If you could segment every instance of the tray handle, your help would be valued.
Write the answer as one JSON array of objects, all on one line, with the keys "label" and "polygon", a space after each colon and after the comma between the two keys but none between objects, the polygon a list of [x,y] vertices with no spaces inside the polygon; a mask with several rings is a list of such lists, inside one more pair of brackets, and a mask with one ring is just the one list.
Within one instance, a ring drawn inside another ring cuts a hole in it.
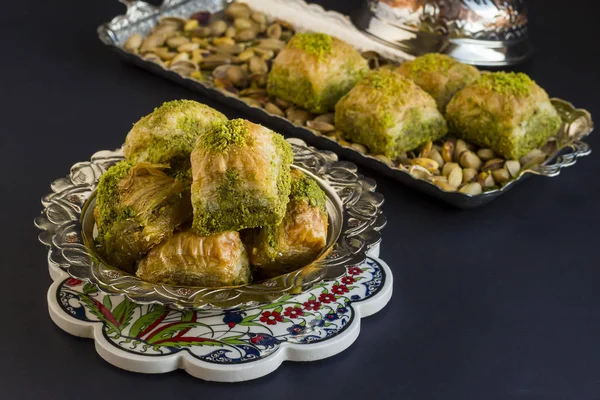
[{"label": "tray handle", "polygon": [[538,165],[527,170],[526,172],[541,176],[552,177],[558,175],[562,168],[568,167],[574,165],[578,158],[589,155],[591,153],[591,149],[588,144],[580,140],[577,140],[565,146],[566,153],[561,154],[548,164]]}]

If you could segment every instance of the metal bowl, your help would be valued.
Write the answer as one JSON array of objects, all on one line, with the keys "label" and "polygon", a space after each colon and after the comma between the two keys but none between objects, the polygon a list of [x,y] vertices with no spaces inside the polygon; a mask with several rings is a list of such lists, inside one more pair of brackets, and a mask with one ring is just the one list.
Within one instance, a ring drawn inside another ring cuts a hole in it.
[{"label": "metal bowl", "polygon": [[527,25],[527,12],[524,0],[364,0],[363,5],[352,19],[357,27],[377,39],[415,56],[433,52],[445,53],[465,63],[482,66],[503,66],[516,64],[521,62],[531,55],[532,49],[528,36]]},{"label": "metal bowl", "polygon": [[242,286],[213,288],[168,285],[146,282],[135,276],[101,262],[95,253],[93,242],[94,226],[93,212],[97,185],[100,177],[108,168],[123,159],[122,150],[102,151],[95,154],[89,162],[81,162],[74,165],[69,175],[52,183],[53,192],[41,200],[45,208],[34,224],[43,231],[39,236],[40,241],[49,247],[49,262],[59,267],[73,277],[94,283],[106,292],[123,294],[137,303],[157,303],[182,308],[205,309],[225,309],[270,303],[287,294],[298,293],[309,289],[320,281],[338,278],[344,274],[347,266],[360,264],[365,260],[368,251],[376,248],[381,239],[380,231],[387,222],[381,212],[383,197],[375,191],[375,182],[357,175],[355,166],[351,163],[338,161],[334,153],[316,150],[297,139],[289,139],[294,153],[294,167],[302,170],[315,178],[328,197],[329,228],[326,248],[313,263],[292,272],[270,279]]}]

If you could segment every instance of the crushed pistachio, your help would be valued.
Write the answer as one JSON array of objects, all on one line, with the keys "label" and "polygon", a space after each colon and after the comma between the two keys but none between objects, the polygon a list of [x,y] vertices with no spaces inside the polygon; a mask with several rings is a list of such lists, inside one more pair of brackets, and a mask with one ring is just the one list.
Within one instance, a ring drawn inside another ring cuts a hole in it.
[{"label": "crushed pistachio", "polygon": [[408,62],[411,73],[416,74],[427,72],[447,72],[457,61],[449,56],[437,53],[431,53],[420,57],[418,57],[413,60]]},{"label": "crushed pistachio", "polygon": [[103,235],[105,229],[109,228],[111,223],[118,219],[130,217],[134,210],[126,208],[123,210],[119,211],[119,203],[120,199],[118,185],[128,175],[133,165],[129,162],[123,161],[108,169],[101,177],[99,181],[96,200],[97,219],[97,223],[100,235]]},{"label": "crushed pistachio", "polygon": [[297,201],[306,199],[309,205],[313,207],[317,207],[324,211],[325,209],[327,197],[315,180],[297,170],[293,170],[293,178],[291,182],[290,201]]},{"label": "crushed pistachio", "polygon": [[510,94],[520,96],[528,94],[535,83],[525,73],[503,72],[495,72],[491,73],[483,74],[474,84],[488,89],[501,94]]},{"label": "crushed pistachio", "polygon": [[290,46],[294,47],[320,58],[331,53],[333,38],[327,34],[319,33],[298,33],[290,41]]},{"label": "crushed pistachio", "polygon": [[406,78],[401,76],[395,72],[388,70],[379,70],[370,74],[362,81],[358,84],[363,84],[368,87],[371,87],[378,90],[382,96],[398,98],[398,95],[403,93],[411,89],[412,82]]},{"label": "crushed pistachio", "polygon": [[245,120],[241,119],[234,119],[234,120],[223,122],[216,122],[200,139],[200,143],[203,148],[212,152],[225,152],[231,145],[235,145],[239,147],[243,147],[247,145],[251,145],[248,135],[249,130]]}]

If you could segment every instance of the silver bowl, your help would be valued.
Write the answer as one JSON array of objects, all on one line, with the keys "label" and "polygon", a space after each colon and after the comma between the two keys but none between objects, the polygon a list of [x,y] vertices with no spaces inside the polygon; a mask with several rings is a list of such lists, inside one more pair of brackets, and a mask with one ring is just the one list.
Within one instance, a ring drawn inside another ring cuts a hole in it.
[{"label": "silver bowl", "polygon": [[273,302],[285,295],[306,291],[321,281],[340,278],[346,271],[346,267],[362,263],[370,250],[376,249],[381,239],[380,231],[385,225],[386,220],[381,211],[383,197],[375,191],[375,181],[359,176],[353,163],[339,162],[335,153],[315,150],[298,139],[288,139],[294,152],[294,167],[314,176],[328,197],[329,228],[326,248],[314,262],[299,269],[267,280],[240,286],[212,288],[156,284],[144,281],[134,275],[102,263],[96,254],[93,239],[95,225],[93,215],[96,190],[99,178],[111,166],[123,159],[122,150],[97,152],[89,162],[76,163],[67,177],[56,180],[51,185],[53,192],[42,199],[44,210],[35,220],[35,225],[43,231],[39,236],[40,241],[49,247],[49,263],[59,267],[73,277],[88,281],[99,286],[104,292],[122,294],[139,303],[156,303],[175,307],[201,310],[228,309],[244,306],[254,306]]},{"label": "silver bowl", "polygon": [[357,27],[380,41],[416,56],[432,52],[439,52],[447,54],[465,63],[482,66],[504,66],[520,63],[531,55],[532,47],[529,41],[527,27],[528,19],[524,0],[364,0],[363,6],[352,18]]}]

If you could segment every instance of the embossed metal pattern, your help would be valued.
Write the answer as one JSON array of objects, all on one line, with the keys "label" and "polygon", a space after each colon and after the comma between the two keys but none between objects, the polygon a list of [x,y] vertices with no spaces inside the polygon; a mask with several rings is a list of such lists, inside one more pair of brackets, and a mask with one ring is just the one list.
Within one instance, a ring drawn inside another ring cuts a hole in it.
[{"label": "embossed metal pattern", "polygon": [[530,55],[532,50],[528,37],[528,21],[527,12],[524,0],[365,0],[366,6],[354,16],[354,20],[359,28],[383,41],[398,47],[411,54],[419,55],[429,52],[444,52],[464,62],[479,65],[511,65],[521,62]]},{"label": "embossed metal pattern", "polygon": [[343,204],[342,215],[330,212],[330,218],[341,218],[331,223],[342,227],[332,250],[325,257],[310,265],[279,277],[256,283],[237,287],[215,288],[184,287],[149,283],[125,272],[108,266],[97,260],[90,249],[91,244],[85,233],[93,224],[92,201],[99,179],[108,168],[124,158],[121,151],[101,151],[93,155],[90,161],[75,164],[67,176],[51,183],[52,192],[41,200],[45,210],[35,220],[35,225],[42,230],[38,239],[50,248],[49,261],[78,279],[83,279],[96,284],[109,293],[120,293],[139,303],[151,303],[168,304],[177,308],[221,309],[264,304],[274,301],[287,294],[301,292],[324,280],[337,278],[344,274],[347,266],[360,264],[365,260],[367,251],[380,242],[382,229],[386,221],[381,212],[383,197],[375,191],[375,181],[358,176],[355,164],[339,161],[334,153],[314,149],[297,139],[289,139],[295,157],[294,164],[317,176],[335,192]]}]

